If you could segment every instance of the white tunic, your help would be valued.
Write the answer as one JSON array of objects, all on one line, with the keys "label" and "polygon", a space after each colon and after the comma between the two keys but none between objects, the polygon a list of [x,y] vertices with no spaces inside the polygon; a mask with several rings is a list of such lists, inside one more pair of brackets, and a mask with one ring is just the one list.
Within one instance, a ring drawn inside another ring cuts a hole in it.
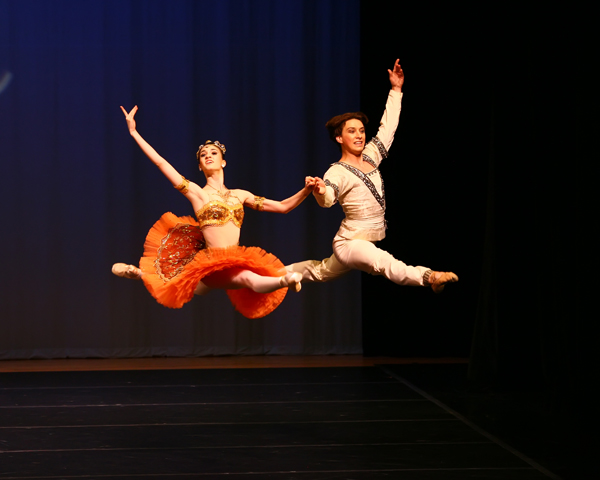
[{"label": "white tunic", "polygon": [[348,239],[360,239],[370,241],[377,241],[385,238],[385,199],[383,183],[378,167],[383,159],[387,157],[387,152],[391,146],[398,123],[401,106],[402,93],[390,90],[387,101],[385,111],[382,117],[377,135],[368,143],[363,151],[363,159],[373,165],[374,169],[366,174],[352,166],[341,161],[332,164],[323,177],[326,184],[326,194],[315,197],[322,207],[329,207],[339,202],[343,209],[345,216],[336,235]]}]

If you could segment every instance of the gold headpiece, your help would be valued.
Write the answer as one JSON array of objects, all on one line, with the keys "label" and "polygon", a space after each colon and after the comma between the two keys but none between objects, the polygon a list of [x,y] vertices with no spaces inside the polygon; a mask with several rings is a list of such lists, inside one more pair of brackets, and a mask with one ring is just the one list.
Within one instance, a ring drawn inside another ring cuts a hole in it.
[{"label": "gold headpiece", "polygon": [[222,153],[223,157],[224,156],[226,152],[226,148],[224,144],[222,144],[218,141],[214,141],[208,140],[205,143],[200,145],[199,147],[196,155],[199,162],[199,159],[200,151],[205,147],[209,145],[213,145],[220,149]]}]

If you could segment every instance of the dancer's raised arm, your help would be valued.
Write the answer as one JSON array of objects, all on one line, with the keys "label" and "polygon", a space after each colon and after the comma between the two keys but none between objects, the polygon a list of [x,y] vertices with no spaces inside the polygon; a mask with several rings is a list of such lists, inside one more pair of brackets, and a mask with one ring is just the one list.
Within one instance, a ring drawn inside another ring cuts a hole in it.
[{"label": "dancer's raised arm", "polygon": [[398,124],[402,98],[402,89],[404,81],[404,74],[398,58],[392,69],[388,69],[390,85],[390,90],[383,115],[380,121],[380,125],[376,135],[365,147],[362,155],[371,159],[378,167],[383,159],[387,158],[389,149],[391,147]]},{"label": "dancer's raised arm", "polygon": [[140,135],[136,128],[135,115],[139,109],[136,104],[129,113],[122,106],[120,107],[125,116],[129,132],[145,154],[160,170],[171,183],[175,187],[179,189],[186,197],[191,194],[193,196],[198,196],[200,187],[186,180],[168,161],[158,154],[154,148]]}]

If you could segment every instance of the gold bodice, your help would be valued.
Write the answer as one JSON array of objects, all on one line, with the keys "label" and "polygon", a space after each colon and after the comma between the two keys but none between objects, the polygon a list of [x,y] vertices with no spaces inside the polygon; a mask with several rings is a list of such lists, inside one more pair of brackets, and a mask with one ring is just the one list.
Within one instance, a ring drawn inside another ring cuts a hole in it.
[{"label": "gold bodice", "polygon": [[243,204],[239,203],[232,205],[219,200],[212,200],[204,205],[204,206],[195,213],[201,229],[207,226],[222,226],[231,221],[236,227],[241,228],[243,222],[244,214]]}]

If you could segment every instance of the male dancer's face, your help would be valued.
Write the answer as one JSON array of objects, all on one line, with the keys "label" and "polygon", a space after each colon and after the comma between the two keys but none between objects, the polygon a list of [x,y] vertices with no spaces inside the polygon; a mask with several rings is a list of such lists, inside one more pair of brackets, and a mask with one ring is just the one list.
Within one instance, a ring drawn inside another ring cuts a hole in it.
[{"label": "male dancer's face", "polygon": [[336,137],[337,141],[341,144],[342,152],[347,152],[356,155],[360,155],[364,149],[365,135],[365,129],[363,123],[357,119],[351,119],[346,121],[342,130],[341,136]]}]

